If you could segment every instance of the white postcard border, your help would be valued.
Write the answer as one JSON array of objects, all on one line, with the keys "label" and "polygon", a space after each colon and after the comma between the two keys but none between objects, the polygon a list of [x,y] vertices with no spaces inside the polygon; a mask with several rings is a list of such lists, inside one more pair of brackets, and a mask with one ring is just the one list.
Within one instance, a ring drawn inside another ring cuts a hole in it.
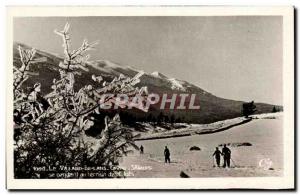
[{"label": "white postcard border", "polygon": [[[7,59],[6,70],[7,74],[6,105],[6,166],[7,175],[6,179],[7,189],[236,189],[287,189],[294,188],[294,84],[294,8],[290,6],[258,7],[248,7],[218,6],[212,7],[192,6],[170,7],[165,6],[147,7],[139,7],[129,6],[119,7],[75,6],[51,6],[47,7],[43,6],[25,6],[23,7],[13,6],[7,8],[7,27],[6,31],[7,45]],[[20,17],[60,16],[257,16],[283,16],[283,58],[284,116],[284,173],[282,177],[252,177],[202,178],[142,178],[134,179],[130,178],[126,179],[14,179],[13,174],[13,96],[12,92],[13,68],[13,47],[13,17]]]}]

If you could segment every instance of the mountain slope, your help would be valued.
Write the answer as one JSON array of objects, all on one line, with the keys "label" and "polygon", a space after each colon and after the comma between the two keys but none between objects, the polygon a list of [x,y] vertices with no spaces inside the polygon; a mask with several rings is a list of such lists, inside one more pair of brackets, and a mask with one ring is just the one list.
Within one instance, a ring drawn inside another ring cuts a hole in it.
[{"label": "mountain slope", "polygon": [[[181,93],[196,94],[195,104],[200,106],[200,110],[192,110],[184,109],[182,110],[160,109],[159,104],[151,106],[150,111],[147,113],[136,111],[131,111],[130,114],[135,116],[133,118],[137,120],[144,120],[147,118],[151,118],[155,121],[158,115],[161,115],[168,118],[169,121],[171,117],[178,119],[178,122],[209,123],[217,121],[241,116],[241,109],[243,102],[225,99],[217,97],[210,93],[190,83],[174,78],[169,78],[161,73],[157,72],[154,72],[150,74],[144,74],[141,78],[141,82],[137,85],[142,86],[147,86],[149,92],[152,93],[173,95]],[[44,95],[50,92],[53,79],[59,77],[58,65],[62,58],[43,51],[37,50],[36,56],[44,59],[44,62],[33,65],[30,70],[33,72],[32,77],[25,82],[24,85],[25,90],[30,88],[34,83],[39,82],[42,84],[42,92]],[[139,72],[133,68],[121,65],[105,60],[99,60],[88,63],[89,72],[81,72],[81,74],[76,76],[75,89],[78,89],[87,84],[97,85],[91,78],[92,75],[101,75],[106,80],[111,80],[116,76],[123,74],[127,76],[132,77]],[[17,48],[19,45],[25,48],[29,48],[31,47],[18,43],[14,43],[13,60],[14,66],[20,66],[20,60]],[[260,103],[256,103],[257,109],[257,113],[265,113],[272,112],[273,105]],[[179,103],[180,99],[178,97],[175,102]],[[188,99],[185,104],[189,104]],[[281,109],[283,108],[278,106],[276,107]]]}]

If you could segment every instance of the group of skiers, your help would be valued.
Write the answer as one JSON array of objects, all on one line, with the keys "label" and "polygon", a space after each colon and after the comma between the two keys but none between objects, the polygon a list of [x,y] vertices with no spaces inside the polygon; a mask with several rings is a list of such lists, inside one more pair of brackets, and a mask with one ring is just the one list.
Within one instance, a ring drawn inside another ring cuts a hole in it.
[{"label": "group of skiers", "polygon": [[[230,167],[231,154],[231,150],[224,144],[223,149],[222,147],[222,152],[220,151],[218,147],[216,147],[216,149],[212,156],[214,156],[218,167],[220,167],[221,154],[223,157],[224,161],[223,167]],[[166,145],[164,151],[165,163],[170,163],[170,151]],[[142,144],[140,147],[140,153],[143,154],[144,152],[144,148]]]},{"label": "group of skiers", "polygon": [[231,151],[226,145],[225,143],[222,149],[222,153],[218,148],[217,146],[216,149],[214,153],[213,152],[213,156],[214,156],[218,167],[220,167],[221,154],[222,156],[223,154],[223,160],[224,158],[223,163],[224,161],[223,165],[224,169],[227,165],[227,167],[230,167],[231,153]]}]

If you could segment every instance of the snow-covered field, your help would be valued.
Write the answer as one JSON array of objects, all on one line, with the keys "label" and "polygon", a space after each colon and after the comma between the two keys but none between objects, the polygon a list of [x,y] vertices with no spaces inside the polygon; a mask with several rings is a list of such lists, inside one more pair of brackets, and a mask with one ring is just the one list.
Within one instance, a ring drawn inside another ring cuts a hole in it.
[{"label": "snow-covered field", "polygon": [[[137,146],[143,145],[145,153],[141,155],[138,151],[123,158],[121,166],[127,170],[132,177],[180,177],[180,172],[182,171],[191,177],[222,177],[231,176],[235,177],[260,176],[278,176],[282,175],[283,161],[283,142],[282,138],[283,132],[283,120],[282,113],[276,113],[274,114],[266,114],[253,116],[255,119],[247,123],[221,131],[209,134],[195,134],[190,136],[161,139],[156,139],[136,141]],[[212,155],[216,147],[224,143],[249,143],[253,146],[243,146],[237,147],[229,146],[232,152],[232,168],[228,169],[213,167],[214,163]],[[165,164],[163,153],[165,145],[169,147],[171,154],[171,164]],[[201,151],[190,151],[189,148],[193,146],[201,147]]]}]

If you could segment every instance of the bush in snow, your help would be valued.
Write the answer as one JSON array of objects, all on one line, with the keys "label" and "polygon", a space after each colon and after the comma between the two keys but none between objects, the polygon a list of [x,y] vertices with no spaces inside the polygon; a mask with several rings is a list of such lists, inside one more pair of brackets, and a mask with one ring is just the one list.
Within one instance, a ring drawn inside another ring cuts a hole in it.
[{"label": "bush in snow", "polygon": [[248,116],[251,115],[255,113],[256,111],[256,104],[255,106],[254,101],[252,101],[248,103],[243,103],[242,108],[242,113],[246,118],[250,117]]},{"label": "bush in snow", "polygon": [[201,149],[197,146],[193,146],[188,150],[193,151],[200,151]]},{"label": "bush in snow", "polygon": [[[124,127],[121,123],[118,115],[112,118],[106,116],[104,122],[105,127],[98,138],[88,137],[84,132],[94,124],[93,113],[97,114],[101,113],[101,104],[109,102],[112,97],[102,98],[106,93],[117,94],[121,93],[134,95],[139,92],[135,86],[139,81],[139,77],[143,74],[139,74],[133,78],[128,78],[122,75],[110,82],[103,81],[102,77],[93,75],[92,79],[100,84],[96,87],[89,85],[82,88],[77,91],[74,91],[75,75],[88,70],[86,64],[89,56],[85,55],[86,51],[93,49],[94,43],[88,43],[85,39],[79,49],[71,50],[70,44],[69,24],[66,24],[63,31],[54,31],[63,39],[64,56],[64,60],[58,64],[61,77],[57,80],[53,79],[52,92],[44,97],[39,94],[42,89],[41,84],[37,83],[33,86],[31,91],[27,93],[22,89],[22,85],[30,76],[29,71],[31,66],[40,61],[34,57],[36,52],[34,49],[28,50],[19,47],[19,52],[21,63],[21,68],[14,68],[14,79],[13,83],[14,97],[14,160],[15,178],[47,178],[49,177],[58,178],[58,176],[49,172],[49,167],[56,169],[56,172],[61,172],[70,173],[70,170],[62,169],[61,166],[70,167],[102,167],[102,174],[96,176],[87,174],[85,170],[77,174],[66,176],[67,178],[90,177],[120,177],[122,171],[118,166],[118,162],[119,158],[128,153],[132,147],[138,149],[133,140],[134,138],[131,129]],[[45,167],[48,171],[36,171]],[[99,103],[100,98],[105,100]]]}]

